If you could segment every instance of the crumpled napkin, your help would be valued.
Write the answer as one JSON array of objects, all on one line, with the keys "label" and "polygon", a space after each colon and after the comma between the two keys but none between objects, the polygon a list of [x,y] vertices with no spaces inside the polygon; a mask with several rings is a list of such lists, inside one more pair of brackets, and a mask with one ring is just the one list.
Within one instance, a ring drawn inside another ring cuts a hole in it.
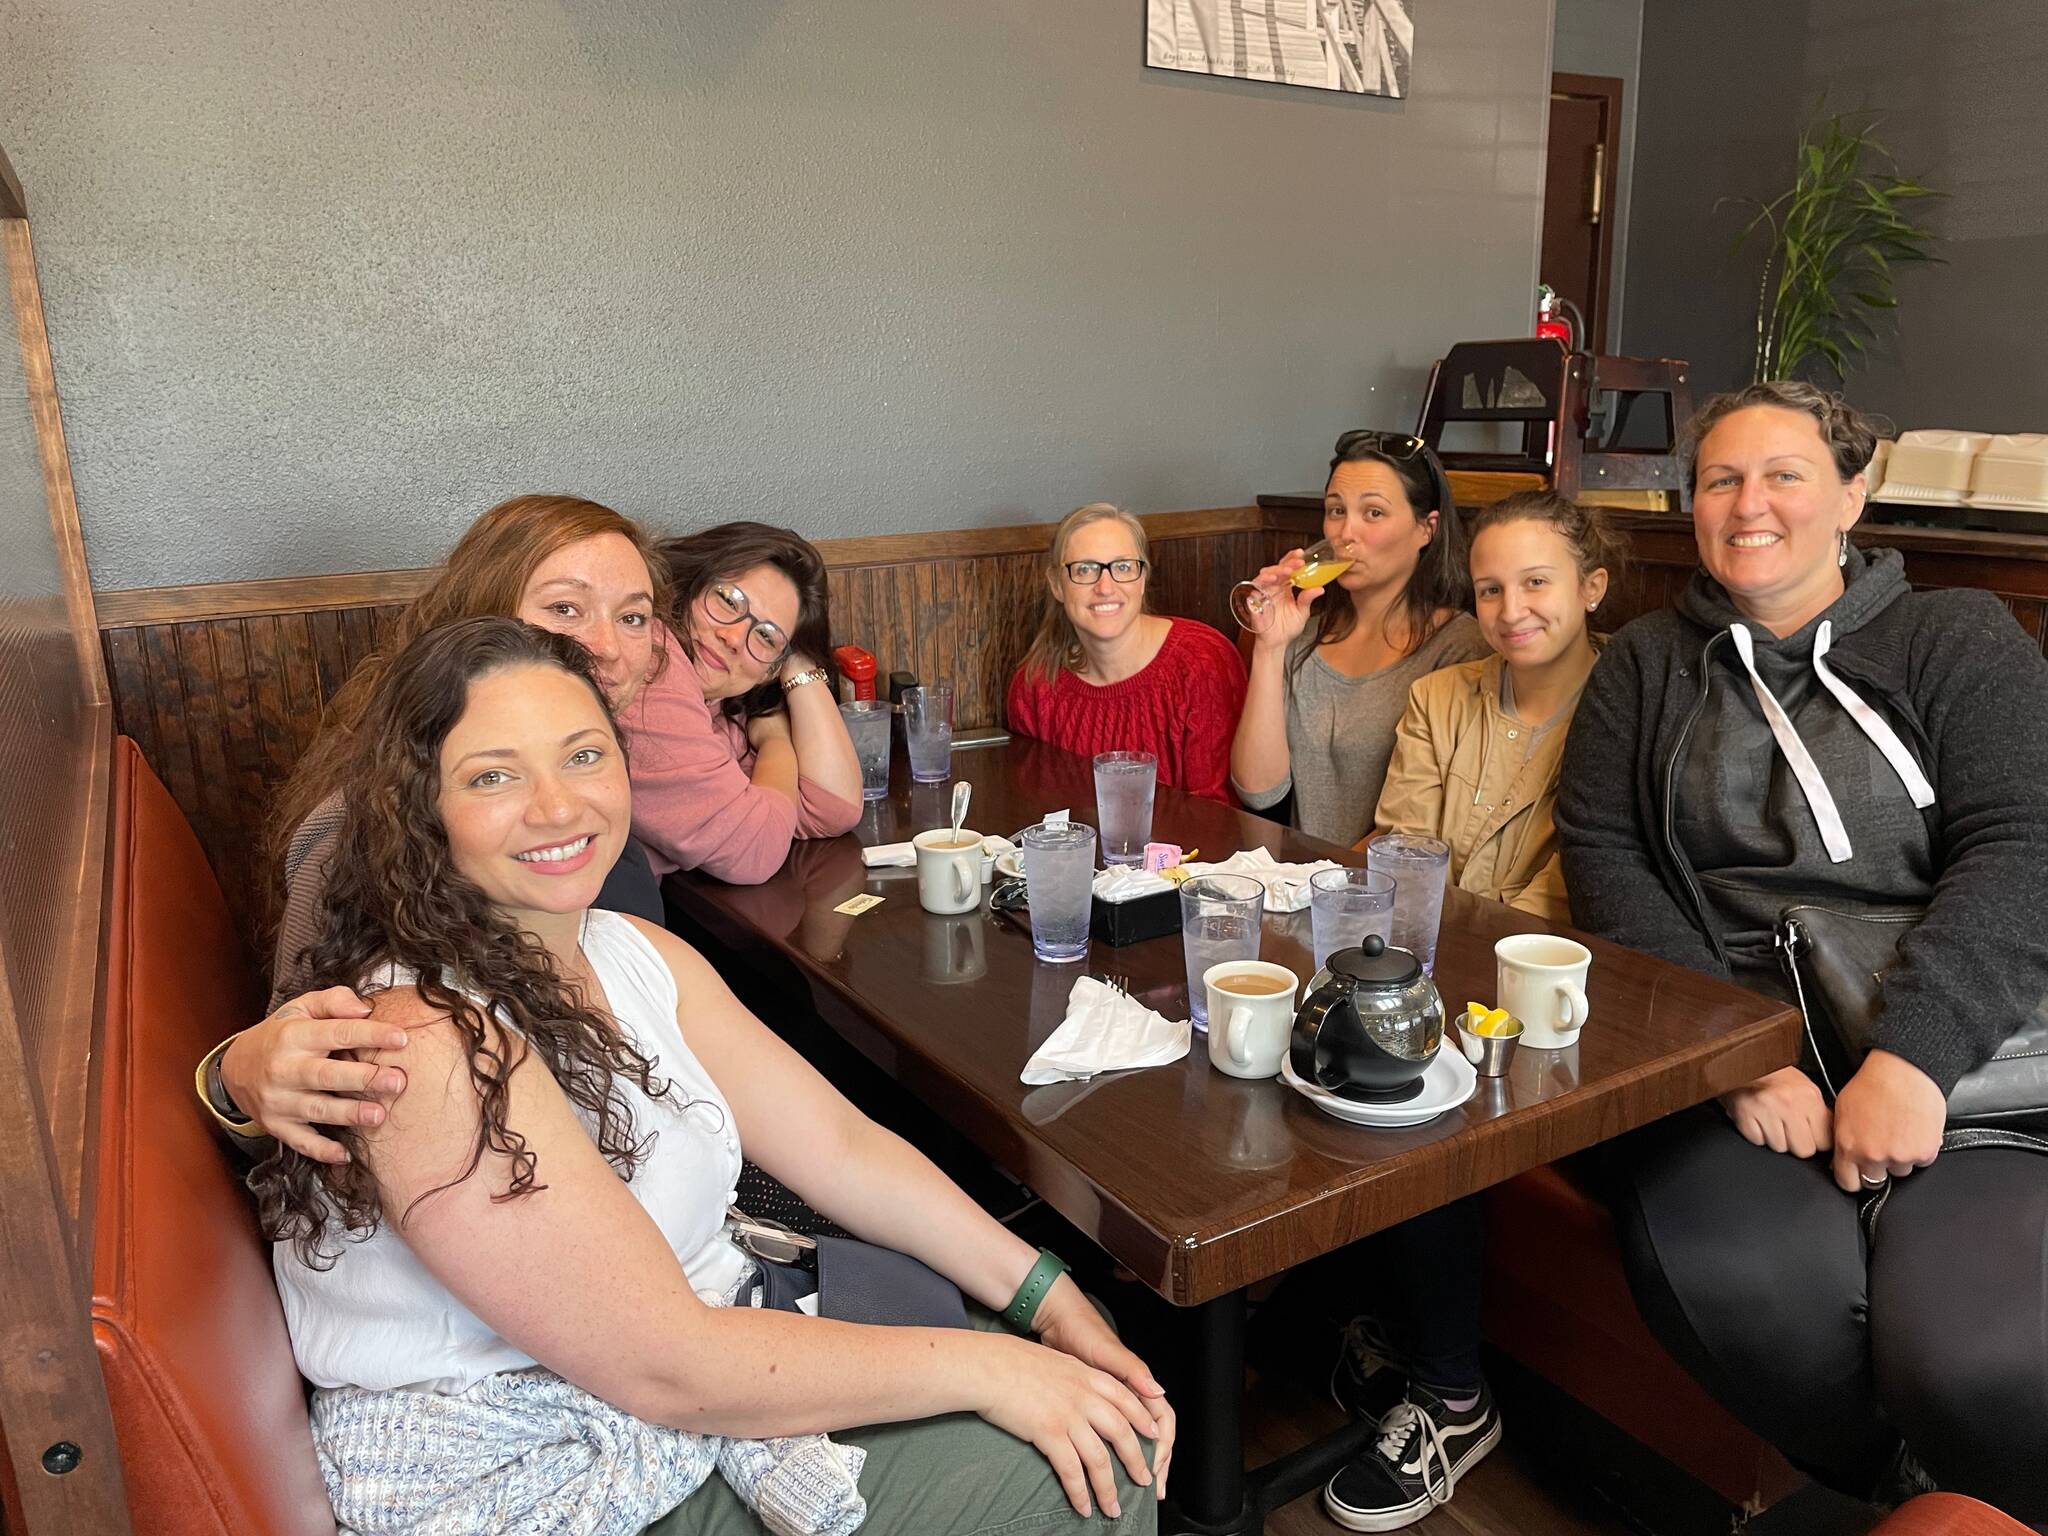
[{"label": "crumpled napkin", "polygon": [[1310,905],[1309,880],[1320,871],[1342,867],[1331,859],[1304,863],[1281,863],[1262,847],[1239,852],[1222,861],[1187,864],[1184,868],[1190,877],[1211,874],[1247,875],[1259,880],[1266,888],[1264,911],[1275,913],[1289,913],[1303,910]]},{"label": "crumpled napkin", "polygon": [[1093,877],[1092,896],[1105,901],[1117,903],[1160,892],[1174,889],[1173,882],[1156,872],[1147,872],[1135,865],[1114,865],[1100,871]]},{"label": "crumpled napkin", "polygon": [[1188,1021],[1174,1022],[1090,976],[1081,976],[1074,982],[1065,1019],[1024,1066],[1020,1081],[1033,1086],[1088,1079],[1100,1072],[1165,1065],[1181,1059],[1190,1049],[1192,1034]]}]

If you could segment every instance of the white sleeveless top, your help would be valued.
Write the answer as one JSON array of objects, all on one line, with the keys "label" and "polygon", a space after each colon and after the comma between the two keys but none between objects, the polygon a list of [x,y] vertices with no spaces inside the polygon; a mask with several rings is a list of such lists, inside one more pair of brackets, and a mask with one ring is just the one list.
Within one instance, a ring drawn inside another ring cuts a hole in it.
[{"label": "white sleeveless top", "polygon": [[[752,1263],[725,1234],[723,1225],[742,1161],[738,1133],[724,1098],[684,1041],[677,1022],[678,993],[673,974],[653,944],[622,915],[592,909],[582,945],[622,1032],[654,1063],[656,1081],[669,1080],[673,1102],[651,1101],[630,1078],[617,1077],[616,1086],[631,1110],[635,1135],[657,1134],[627,1187],[666,1237],[694,1290],[711,1303],[730,1295]],[[532,1367],[538,1363],[495,1333],[440,1284],[411,1251],[387,1211],[369,1238],[328,1243],[341,1254],[329,1270],[314,1270],[298,1259],[290,1242],[273,1244],[274,1270],[299,1371],[316,1386],[461,1393],[489,1375]],[[379,986],[408,984],[410,974],[392,967],[372,981]]]}]

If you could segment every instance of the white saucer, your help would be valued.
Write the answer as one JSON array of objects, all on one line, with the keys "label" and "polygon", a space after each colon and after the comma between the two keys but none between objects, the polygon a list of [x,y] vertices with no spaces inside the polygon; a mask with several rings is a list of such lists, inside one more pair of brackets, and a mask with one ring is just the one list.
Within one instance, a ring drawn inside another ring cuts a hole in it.
[{"label": "white saucer", "polygon": [[1413,1098],[1396,1104],[1375,1104],[1345,1098],[1302,1080],[1292,1066],[1291,1053],[1282,1056],[1280,1078],[1323,1112],[1348,1123],[1385,1128],[1403,1128],[1421,1125],[1465,1103],[1476,1092],[1477,1072],[1448,1039],[1424,1072],[1421,1091]]}]

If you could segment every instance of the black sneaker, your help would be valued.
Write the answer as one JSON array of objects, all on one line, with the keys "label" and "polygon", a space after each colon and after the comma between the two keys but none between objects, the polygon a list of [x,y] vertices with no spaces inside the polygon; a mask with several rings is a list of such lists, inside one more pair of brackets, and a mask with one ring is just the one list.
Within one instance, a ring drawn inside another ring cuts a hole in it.
[{"label": "black sneaker", "polygon": [[1409,1381],[1406,1363],[1386,1338],[1377,1319],[1362,1313],[1344,1326],[1339,1353],[1330,1376],[1330,1394],[1338,1406],[1352,1416],[1377,1421],[1404,1399]]},{"label": "black sneaker", "polygon": [[1450,1501],[1459,1478],[1488,1454],[1500,1441],[1500,1419],[1489,1390],[1482,1383],[1477,1402],[1459,1413],[1448,1409],[1436,1392],[1415,1383],[1404,1402],[1396,1405],[1380,1422],[1380,1434],[1375,1444],[1340,1470],[1325,1487],[1323,1501],[1331,1518],[1350,1531],[1383,1532],[1406,1528]]}]

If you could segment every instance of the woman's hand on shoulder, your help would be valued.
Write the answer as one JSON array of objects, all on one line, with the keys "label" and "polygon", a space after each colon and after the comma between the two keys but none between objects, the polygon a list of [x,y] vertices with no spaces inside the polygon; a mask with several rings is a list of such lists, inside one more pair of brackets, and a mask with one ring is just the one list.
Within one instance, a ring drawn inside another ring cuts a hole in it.
[{"label": "woman's hand on shoulder", "polygon": [[409,1038],[404,1028],[372,1013],[372,1006],[347,987],[334,987],[292,998],[258,1024],[238,1034],[221,1057],[221,1081],[234,1103],[265,1134],[313,1160],[334,1165],[349,1160],[343,1145],[313,1128],[318,1125],[376,1126],[407,1085],[403,1069],[376,1061],[351,1059],[340,1052],[402,1050]]},{"label": "woman's hand on shoulder", "polygon": [[1834,1112],[1834,1176],[1840,1188],[1853,1193],[1888,1176],[1902,1177],[1935,1161],[1946,1125],[1947,1101],[1939,1086],[1918,1067],[1891,1052],[1875,1048],[1838,1094]]},{"label": "woman's hand on shoulder", "polygon": [[1835,1137],[1831,1113],[1817,1086],[1798,1067],[1787,1067],[1720,1097],[1720,1102],[1738,1131],[1753,1144],[1805,1159],[1829,1149]]},{"label": "woman's hand on shoulder", "polygon": [[1035,1446],[1047,1459],[1077,1513],[1087,1519],[1098,1504],[1110,1519],[1120,1516],[1112,1457],[1121,1463],[1133,1481],[1144,1487],[1154,1481],[1140,1436],[1153,1439],[1171,1431],[1170,1417],[1164,1426],[1128,1386],[1111,1374],[1057,1348],[1002,1334],[982,1334],[988,1346],[988,1365],[978,1373],[983,1388],[975,1410],[989,1423]]}]

